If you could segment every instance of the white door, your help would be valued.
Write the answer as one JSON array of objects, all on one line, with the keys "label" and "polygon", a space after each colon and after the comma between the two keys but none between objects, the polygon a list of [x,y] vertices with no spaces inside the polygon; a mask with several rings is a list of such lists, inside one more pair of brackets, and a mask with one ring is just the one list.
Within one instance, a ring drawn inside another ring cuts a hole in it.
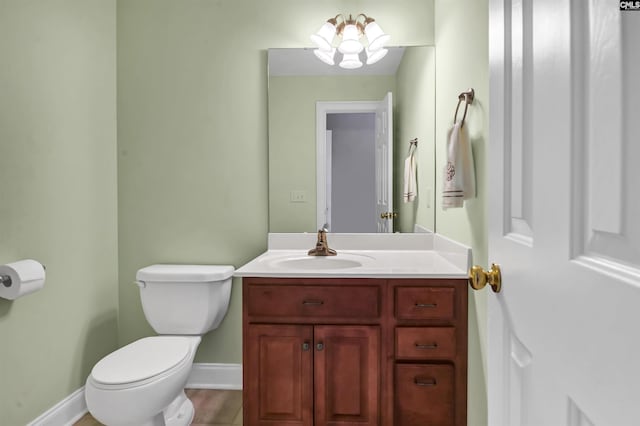
[{"label": "white door", "polygon": [[502,292],[488,295],[488,380],[489,426],[640,426],[640,192],[636,186],[640,181],[640,119],[640,12],[620,11],[618,0],[490,0],[490,147],[487,165],[489,172],[489,260],[500,264],[502,269]]},{"label": "white door", "polygon": [[375,157],[376,167],[376,215],[378,222],[378,233],[384,233],[393,232],[393,133],[392,94],[390,91],[380,103],[379,101],[376,111],[376,153]]}]

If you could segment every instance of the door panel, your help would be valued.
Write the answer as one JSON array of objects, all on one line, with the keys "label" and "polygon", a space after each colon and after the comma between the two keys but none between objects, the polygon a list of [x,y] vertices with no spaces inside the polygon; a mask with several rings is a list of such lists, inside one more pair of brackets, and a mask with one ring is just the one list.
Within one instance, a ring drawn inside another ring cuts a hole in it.
[{"label": "door panel", "polygon": [[337,426],[358,424],[358,426],[379,425],[378,413],[380,386],[380,354],[380,334],[379,327],[373,326],[315,326],[315,362],[316,426],[332,425]]},{"label": "door panel", "polygon": [[591,0],[490,0],[491,142],[489,157],[489,257],[502,266],[503,292],[489,298],[488,339],[489,424],[493,426],[584,425],[637,425],[640,409],[635,401],[640,393],[640,366],[635,359],[640,350],[640,339],[635,338],[640,320],[640,200],[633,182],[640,182],[638,167],[640,127],[634,115],[640,108],[639,92],[640,50],[633,44],[640,38],[640,13],[620,12],[618,2]]},{"label": "door panel", "polygon": [[393,108],[392,93],[388,92],[384,99],[379,102],[376,111],[376,151],[375,155],[376,189],[376,195],[377,201],[376,210],[378,226],[378,232],[388,233],[393,231],[393,218],[383,219],[380,214],[393,211]]},{"label": "door panel", "polygon": [[279,426],[285,423],[288,425],[313,426],[312,380],[313,356],[312,346],[313,342],[313,330],[311,326],[275,325],[252,325],[249,329],[249,341],[248,357],[249,369],[257,379],[250,383],[249,397],[245,404],[257,404],[258,408],[247,411],[255,417],[247,419],[248,424],[263,426]]}]

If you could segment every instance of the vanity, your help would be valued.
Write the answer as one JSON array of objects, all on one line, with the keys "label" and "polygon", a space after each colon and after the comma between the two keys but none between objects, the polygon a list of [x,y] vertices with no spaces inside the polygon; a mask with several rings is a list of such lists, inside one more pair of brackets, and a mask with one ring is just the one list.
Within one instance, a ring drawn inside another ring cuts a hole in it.
[{"label": "vanity", "polygon": [[328,244],[338,252],[336,256],[308,256],[307,252],[316,245],[316,235],[307,233],[285,234],[269,233],[268,250],[236,271],[243,283],[243,421],[250,426],[312,425],[458,426],[467,425],[467,273],[471,258],[470,249],[436,234],[328,234]]}]

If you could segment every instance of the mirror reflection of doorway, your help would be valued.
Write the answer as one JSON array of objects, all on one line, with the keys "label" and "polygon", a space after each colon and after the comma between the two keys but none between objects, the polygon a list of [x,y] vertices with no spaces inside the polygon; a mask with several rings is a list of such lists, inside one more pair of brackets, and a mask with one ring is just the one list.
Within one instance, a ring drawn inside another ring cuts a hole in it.
[{"label": "mirror reflection of doorway", "polygon": [[385,213],[392,211],[393,187],[392,94],[388,93],[382,101],[324,102],[317,102],[316,107],[317,154],[317,228],[325,228],[332,232],[361,233],[393,232],[393,219],[386,217]]},{"label": "mirror reflection of doorway", "polygon": [[375,113],[333,113],[327,115],[327,180],[327,216],[326,221],[327,229],[333,232],[377,233],[375,173]]}]

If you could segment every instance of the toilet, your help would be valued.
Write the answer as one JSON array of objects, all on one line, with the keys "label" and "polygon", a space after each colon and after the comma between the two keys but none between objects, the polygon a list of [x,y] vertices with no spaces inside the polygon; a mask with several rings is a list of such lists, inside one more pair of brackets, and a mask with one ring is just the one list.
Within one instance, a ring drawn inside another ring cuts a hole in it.
[{"label": "toilet", "polygon": [[202,335],[218,327],[227,312],[230,297],[233,266],[221,265],[175,265],[157,264],[140,269],[136,275],[136,283],[140,290],[142,306],[146,319],[158,335],[137,340],[106,356],[94,366],[86,382],[85,397],[88,409],[94,418],[108,426],[185,426],[191,423],[194,413],[193,403],[186,397],[184,390],[192,365]]}]

